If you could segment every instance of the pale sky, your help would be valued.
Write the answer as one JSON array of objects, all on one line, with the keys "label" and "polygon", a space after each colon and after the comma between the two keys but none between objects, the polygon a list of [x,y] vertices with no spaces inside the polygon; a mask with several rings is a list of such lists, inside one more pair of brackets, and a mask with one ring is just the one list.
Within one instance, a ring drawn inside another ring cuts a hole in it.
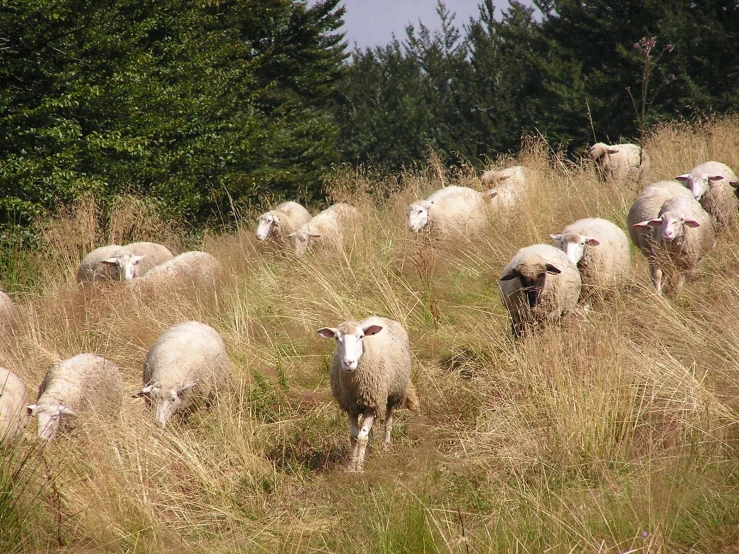
[{"label": "pale sky", "polygon": [[[439,26],[439,19],[436,12],[437,0],[344,0],[346,9],[344,30],[350,51],[354,48],[354,42],[361,48],[389,44],[393,33],[401,42],[405,37],[405,27],[410,23],[417,27],[419,18],[429,29],[436,30]],[[454,25],[461,30],[463,23],[466,23],[471,15],[479,17],[478,5],[480,0],[445,0],[445,4],[448,11],[456,14]],[[508,0],[494,0],[496,20],[500,17],[502,10],[508,8]],[[523,5],[532,5],[531,0],[522,0]]]}]

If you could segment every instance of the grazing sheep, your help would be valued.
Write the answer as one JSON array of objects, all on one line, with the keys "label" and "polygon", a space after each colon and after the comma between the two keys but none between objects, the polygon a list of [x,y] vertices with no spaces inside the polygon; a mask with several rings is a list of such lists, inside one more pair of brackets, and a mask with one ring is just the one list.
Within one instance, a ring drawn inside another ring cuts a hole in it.
[{"label": "grazing sheep", "polygon": [[662,290],[662,278],[663,268],[675,274],[673,285],[674,292],[678,293],[683,286],[686,274],[692,273],[703,256],[715,246],[715,233],[712,218],[691,195],[687,198],[682,196],[668,199],[661,207],[657,218],[642,221],[634,224],[635,228],[650,230],[653,244],[649,254],[650,272],[653,284],[659,294]]},{"label": "grazing sheep", "polygon": [[38,398],[35,404],[28,407],[30,413],[38,418],[38,439],[48,442],[53,439],[60,428],[67,428],[72,426],[67,416],[81,416],[86,413],[110,417],[120,412],[123,396],[123,380],[120,370],[115,364],[96,354],[86,353],[72,357],[57,364],[48,371],[40,387]]},{"label": "grazing sheep", "polygon": [[27,390],[25,385],[17,375],[8,369],[0,368],[0,444],[10,443],[22,435],[29,418],[27,407]]},{"label": "grazing sheep", "polygon": [[131,261],[130,255],[123,246],[114,244],[96,248],[84,257],[79,266],[76,275],[76,280],[78,284],[85,284],[100,281],[125,279],[126,275],[133,276],[133,268],[136,262]]},{"label": "grazing sheep", "polygon": [[528,195],[529,187],[529,174],[531,170],[522,166],[514,166],[499,171],[493,170],[485,171],[481,176],[481,180],[486,186],[496,191],[492,205],[503,210],[509,210],[518,206],[525,200]]},{"label": "grazing sheep", "polygon": [[332,359],[330,373],[330,382],[332,393],[342,409],[348,414],[350,425],[351,459],[349,467],[350,471],[363,471],[364,459],[370,431],[376,418],[385,418],[385,446],[390,443],[394,409],[401,407],[416,410],[419,404],[415,388],[411,380],[411,354],[408,334],[401,324],[391,319],[373,316],[360,321],[345,321],[336,328],[323,328],[318,330],[318,334],[325,338],[334,338],[337,342]]},{"label": "grazing sheep", "polygon": [[550,245],[536,244],[519,250],[503,270],[500,280],[501,298],[510,315],[514,335],[520,337],[527,335],[532,327],[557,321],[565,314],[575,308],[579,300],[581,289],[581,277],[577,268],[562,250]]},{"label": "grazing sheep", "polygon": [[576,221],[565,227],[561,234],[551,234],[554,246],[564,251],[570,260],[579,269],[582,283],[582,299],[598,297],[622,288],[629,276],[631,257],[629,247],[629,240],[623,230],[611,222],[601,218],[587,218]]},{"label": "grazing sheep", "polygon": [[134,281],[134,285],[140,291],[152,291],[171,290],[175,288],[190,287],[211,293],[216,287],[223,274],[223,269],[221,263],[209,253],[198,251],[189,251],[172,258],[154,267],[143,276]]},{"label": "grazing sheep", "polygon": [[272,236],[272,240],[281,244],[285,242],[285,238],[296,231],[303,225],[309,222],[312,218],[311,214],[299,203],[293,201],[289,201],[280,204],[273,209],[259,216],[257,220],[258,224],[256,232],[256,240],[263,241]]},{"label": "grazing sheep", "polygon": [[145,358],[143,369],[143,378],[144,388],[134,396],[146,398],[147,404],[155,406],[155,420],[164,428],[175,412],[184,413],[210,398],[227,385],[231,367],[224,341],[216,330],[206,324],[196,321],[186,321],[168,328],[151,346]]},{"label": "grazing sheep", "polygon": [[714,161],[709,161],[696,166],[688,173],[676,177],[675,179],[686,185],[704,208],[713,218],[717,231],[736,224],[739,201],[736,196],[735,187],[739,186],[739,179],[733,171],[725,164]]},{"label": "grazing sheep", "polygon": [[498,192],[494,189],[483,193],[467,187],[449,186],[436,191],[424,200],[418,201],[411,204],[408,211],[408,229],[417,233],[424,227],[428,228],[432,236],[441,239],[450,238],[455,236],[472,237],[481,234],[490,223],[490,216],[491,200]]},{"label": "grazing sheep", "polygon": [[612,145],[608,145],[604,143],[597,143],[588,148],[587,155],[595,161],[600,178],[604,181],[614,182],[618,183],[630,180],[637,181],[644,177],[650,167],[650,161],[645,151],[640,147],[631,143]]},{"label": "grazing sheep", "polygon": [[173,253],[165,246],[159,243],[147,242],[135,242],[125,245],[125,249],[132,257],[141,257],[140,261],[135,265],[134,277],[141,277],[154,267],[163,263],[173,258]]},{"label": "grazing sheep", "polygon": [[354,207],[344,203],[337,203],[322,211],[298,228],[298,230],[288,235],[292,240],[296,255],[303,256],[315,242],[337,249],[342,249],[347,233],[355,228],[359,221],[360,215],[359,211]]}]

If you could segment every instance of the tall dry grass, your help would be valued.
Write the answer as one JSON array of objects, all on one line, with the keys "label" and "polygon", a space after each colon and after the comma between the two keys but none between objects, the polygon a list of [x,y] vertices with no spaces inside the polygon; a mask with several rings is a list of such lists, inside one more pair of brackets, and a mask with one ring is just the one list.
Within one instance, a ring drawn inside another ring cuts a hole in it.
[{"label": "tall dry grass", "polygon": [[[89,421],[25,462],[30,486],[13,509],[26,523],[9,552],[492,552],[664,552],[734,552],[739,535],[737,433],[739,401],[739,264],[736,229],[724,236],[677,299],[658,298],[649,285],[645,261],[634,251],[633,282],[626,294],[526,339],[514,342],[498,293],[499,272],[518,248],[541,241],[579,217],[604,217],[621,225],[637,190],[597,182],[593,166],[569,163],[541,141],[531,140],[517,157],[498,164],[520,163],[538,171],[531,198],[510,215],[496,219],[484,241],[441,248],[407,233],[405,223],[407,205],[445,183],[482,187],[471,170],[451,172],[433,157],[425,170],[387,177],[365,170],[339,170],[331,185],[331,200],[351,202],[362,210],[364,223],[342,253],[321,253],[301,259],[261,249],[247,220],[232,236],[207,236],[202,245],[225,264],[229,278],[214,298],[177,291],[142,301],[123,287],[108,287],[82,298],[74,289],[72,273],[84,252],[106,241],[158,240],[180,251],[185,243],[152,213],[123,209],[120,221],[103,225],[92,202],[60,214],[44,228],[48,256],[38,261],[44,281],[21,299],[19,325],[0,342],[0,364],[15,370],[33,390],[54,362],[84,351],[95,351],[120,365],[128,393],[140,389],[143,358],[151,342],[171,324],[191,318],[207,322],[224,335],[233,364],[231,384],[212,407],[161,431],[141,401],[127,398],[120,418],[113,422]],[[408,326],[414,354],[414,378],[423,404],[420,414],[399,413],[392,448],[386,452],[372,440],[364,475],[346,474],[348,424],[328,392],[327,375],[332,345],[314,333],[318,328],[371,314],[388,315]],[[645,142],[657,179],[676,175],[709,158],[739,164],[739,122],[731,119],[656,128]],[[17,452],[32,448],[33,425]]]}]

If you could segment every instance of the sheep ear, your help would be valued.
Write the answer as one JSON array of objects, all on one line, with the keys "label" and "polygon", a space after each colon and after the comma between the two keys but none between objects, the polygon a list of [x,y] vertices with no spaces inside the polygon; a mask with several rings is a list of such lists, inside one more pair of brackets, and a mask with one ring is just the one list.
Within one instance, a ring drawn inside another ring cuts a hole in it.
[{"label": "sheep ear", "polygon": [[607,148],[607,153],[610,154],[615,154],[619,152],[619,151],[620,150],[616,149],[609,148],[608,150]]},{"label": "sheep ear", "polygon": [[312,238],[320,238],[322,236],[321,234],[313,233],[309,233],[308,236]]},{"label": "sheep ear", "polygon": [[712,184],[716,181],[720,181],[724,179],[724,177],[720,175],[711,175],[713,176],[709,176],[708,179],[709,183]]},{"label": "sheep ear", "polygon": [[[632,225],[633,228],[643,229],[647,229],[651,226],[655,226],[657,225],[661,224],[661,218],[659,218],[655,220],[646,220]],[[655,225],[655,223],[654,222],[659,222]]]},{"label": "sheep ear", "polygon": [[144,256],[133,256],[131,259],[131,263],[134,265],[139,263],[146,257]]},{"label": "sheep ear", "polygon": [[561,240],[563,235],[561,234],[551,234],[549,235],[552,240],[557,241]]},{"label": "sheep ear", "polygon": [[485,194],[491,198],[493,198],[497,196],[498,194],[498,188],[496,187],[497,188],[493,188],[487,191]]},{"label": "sheep ear", "polygon": [[297,236],[295,235],[298,233],[295,232],[291,233],[286,236],[291,237]]},{"label": "sheep ear", "polygon": [[337,330],[338,329],[330,328],[325,327],[327,328],[322,328],[317,331],[317,333],[321,336],[325,338],[335,338]]},{"label": "sheep ear", "polygon": [[120,262],[119,258],[115,257],[107,259],[101,261],[101,263],[106,264],[112,265],[116,265]]},{"label": "sheep ear", "polygon": [[194,387],[198,382],[198,380],[193,380],[195,381],[190,381],[185,383],[181,385],[176,388],[176,391],[178,395]]},{"label": "sheep ear", "polygon": [[657,218],[648,221],[647,224],[649,227],[658,227],[662,225],[663,223],[663,219],[661,218]]},{"label": "sheep ear", "polygon": [[140,391],[131,396],[134,398],[139,398],[148,395],[153,389],[153,384],[145,387]]},{"label": "sheep ear", "polygon": [[501,276],[500,281],[505,281],[514,279],[518,277],[519,277],[519,273],[517,270],[513,269],[508,273]]},{"label": "sheep ear", "polygon": [[554,274],[560,274],[561,270],[557,268],[557,267],[551,264],[546,264],[545,266],[547,273]]},{"label": "sheep ear", "polygon": [[676,176],[674,179],[682,183],[690,182],[689,181],[689,174],[684,174],[682,175]]},{"label": "sheep ear", "polygon": [[278,216],[275,214],[274,213],[272,217],[273,219],[272,223],[277,224],[279,225],[280,221]]},{"label": "sheep ear", "polygon": [[729,185],[733,187],[739,187],[739,181],[729,181]]},{"label": "sheep ear", "polygon": [[371,325],[363,329],[365,336],[369,336],[374,335],[380,332],[383,328],[381,325]]},{"label": "sheep ear", "polygon": [[27,413],[27,415],[32,416],[33,416],[35,411],[37,407],[37,405],[33,404],[35,405],[28,405],[26,409]]},{"label": "sheep ear", "polygon": [[693,219],[686,219],[683,224],[689,227],[694,228],[701,226],[699,222]]},{"label": "sheep ear", "polygon": [[75,416],[77,415],[75,411],[68,407],[64,405],[60,405],[59,408],[59,413],[63,415]]},{"label": "sheep ear", "polygon": [[593,237],[585,237],[585,240],[586,244],[593,246],[597,246],[600,245],[600,241]]}]

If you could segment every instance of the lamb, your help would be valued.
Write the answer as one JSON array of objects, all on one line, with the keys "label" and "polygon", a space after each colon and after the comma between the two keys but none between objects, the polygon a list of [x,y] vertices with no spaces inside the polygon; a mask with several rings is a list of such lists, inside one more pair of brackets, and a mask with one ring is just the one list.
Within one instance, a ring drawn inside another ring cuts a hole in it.
[{"label": "lamb", "polygon": [[359,209],[344,203],[337,203],[322,211],[298,228],[298,230],[288,235],[291,239],[297,256],[303,256],[314,243],[319,239],[320,244],[339,249],[343,246],[347,233],[358,224],[360,217]]},{"label": "lamb", "polygon": [[256,232],[256,238],[260,241],[264,241],[272,236],[273,241],[281,244],[285,242],[285,238],[296,231],[303,225],[309,222],[312,218],[311,214],[299,203],[292,201],[288,201],[280,204],[273,209],[259,216],[257,220],[258,224]]},{"label": "lamb", "polygon": [[698,263],[715,245],[715,233],[712,218],[692,196],[686,198],[682,196],[670,198],[661,207],[657,218],[645,220],[634,224],[635,228],[651,230],[651,239],[653,243],[649,257],[650,269],[653,285],[659,294],[662,290],[662,267],[675,273],[673,285],[675,295],[681,290],[687,274],[694,271]]},{"label": "lamb", "polygon": [[467,187],[455,186],[449,186],[436,191],[424,200],[415,202],[409,206],[408,215],[408,229],[417,233],[426,226],[433,237],[441,239],[450,238],[456,236],[473,237],[483,232],[490,222],[490,201],[497,193],[496,188],[483,193]]},{"label": "lamb", "polygon": [[631,258],[629,247],[629,240],[623,230],[611,222],[601,218],[587,218],[576,221],[565,227],[561,234],[551,234],[554,246],[564,251],[570,260],[579,269],[582,283],[581,299],[601,297],[623,287],[629,277]]},{"label": "lamb", "polygon": [[736,224],[739,201],[736,196],[735,187],[739,186],[739,179],[733,171],[725,164],[714,161],[709,161],[696,166],[688,173],[675,177],[677,181],[685,184],[704,208],[713,218],[715,226],[718,231]]},{"label": "lamb", "polygon": [[134,397],[144,397],[149,405],[155,405],[155,419],[164,428],[176,412],[184,414],[204,401],[208,400],[227,385],[231,367],[224,341],[216,330],[206,324],[196,321],[186,321],[168,328],[151,346],[145,358],[143,369],[143,389]]},{"label": "lamb", "polygon": [[650,161],[645,151],[637,145],[628,143],[624,144],[610,145],[603,143],[597,143],[588,148],[587,155],[595,161],[601,180],[618,183],[630,180],[639,181],[649,171]]},{"label": "lamb", "polygon": [[337,342],[331,362],[330,385],[334,397],[349,417],[351,452],[349,471],[363,471],[366,446],[375,419],[385,418],[385,446],[390,444],[394,409],[402,407],[417,411],[419,404],[416,390],[411,380],[411,351],[407,332],[399,322],[386,318],[373,316],[360,321],[345,321],[336,328],[322,328],[317,331],[323,338],[334,338]]},{"label": "lamb", "polygon": [[17,375],[8,369],[0,368],[0,444],[6,444],[12,442],[22,435],[28,422],[29,416],[26,406],[27,400],[27,390],[25,385]]},{"label": "lamb", "polygon": [[106,417],[110,417],[120,412],[123,398],[123,379],[119,368],[113,363],[98,355],[91,353],[84,353],[65,360],[57,364],[48,371],[40,387],[36,403],[28,407],[30,414],[38,418],[38,438],[46,442],[51,441],[60,429],[73,427],[67,416],[81,416],[86,413]]},{"label": "lamb", "polygon": [[503,270],[500,280],[501,298],[511,317],[512,330],[515,336],[520,337],[526,336],[535,326],[555,322],[576,307],[581,293],[581,278],[577,267],[562,250],[548,244],[536,244],[520,249]]},{"label": "lamb", "polygon": [[485,171],[480,178],[486,187],[491,187],[495,192],[493,205],[504,210],[509,210],[514,208],[522,203],[528,195],[529,183],[529,169],[522,166],[514,166],[499,171],[493,170]]},{"label": "lamb", "polygon": [[154,267],[143,276],[134,281],[134,286],[140,291],[156,291],[168,289],[175,287],[193,287],[198,290],[211,292],[215,289],[223,274],[222,264],[210,254],[202,251],[189,251],[172,258]]}]

